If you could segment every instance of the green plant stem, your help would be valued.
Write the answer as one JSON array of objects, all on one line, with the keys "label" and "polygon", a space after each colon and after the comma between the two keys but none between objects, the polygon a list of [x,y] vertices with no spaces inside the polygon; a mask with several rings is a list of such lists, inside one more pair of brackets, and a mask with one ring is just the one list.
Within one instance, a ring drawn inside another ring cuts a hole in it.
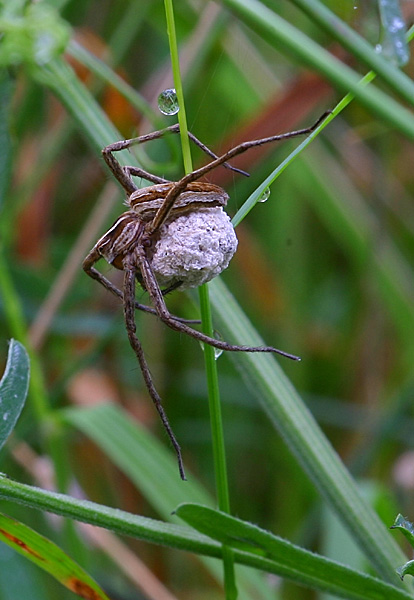
[{"label": "green plant stem", "polygon": [[[264,192],[299,155],[302,151],[306,149],[310,144],[334,118],[338,116],[343,109],[356,97],[349,92],[335,107],[322,123],[297,146],[265,179],[254,191],[243,204],[232,219],[233,226],[236,227],[247,215],[257,203]],[[375,77],[375,73],[371,71],[360,80],[359,85],[362,86],[369,84]]]},{"label": "green plant stem", "polygon": [[[217,367],[214,347],[204,344],[206,375],[208,388],[209,408],[212,438],[218,506],[224,512],[230,514],[230,503],[224,438]],[[232,549],[223,544],[223,563],[226,599],[233,600],[237,599],[237,591],[234,567],[234,554]],[[200,309],[202,317],[202,326],[203,332],[210,336],[214,336],[208,286],[205,284],[199,288]]]},{"label": "green plant stem", "polygon": [[[221,413],[221,407],[217,367],[215,359],[214,348],[204,343],[204,354],[209,402],[209,408],[216,482],[216,486],[219,509],[230,514],[230,507],[223,427]],[[185,172],[189,173],[193,171],[190,149],[184,97],[180,70],[178,49],[176,35],[172,0],[165,0],[165,8],[172,66],[175,88],[180,109],[178,114]],[[235,576],[233,551],[223,544],[223,556],[224,586],[227,600],[237,600],[237,590]],[[212,337],[213,333],[211,310],[207,285],[201,285],[199,289],[199,298],[203,332]]]},{"label": "green plant stem", "polygon": [[165,0],[165,10],[167,23],[167,27],[174,84],[177,96],[179,106],[178,119],[180,127],[180,133],[182,150],[184,167],[185,172],[189,173],[193,171],[189,140],[183,89],[182,84],[179,60],[178,48],[176,34],[172,0]]},{"label": "green plant stem", "polygon": [[[33,508],[71,518],[111,530],[120,534],[134,537],[145,541],[220,559],[223,553],[222,546],[210,538],[190,528],[136,515],[89,501],[76,499],[66,495],[48,491],[14,481],[4,476],[0,476],[0,497]],[[270,558],[238,549],[234,551],[235,560],[239,563],[287,578],[313,588],[325,590],[342,597],[355,600],[410,600],[411,596],[406,592],[394,586],[314,554],[280,540],[280,558]],[[298,554],[293,561],[285,561],[286,545]],[[251,524],[245,524],[244,527],[252,528]],[[273,545],[277,544],[277,539],[273,538]],[[397,574],[394,581],[398,582]],[[270,535],[264,531],[265,536]],[[244,540],[238,540],[239,544]]]}]

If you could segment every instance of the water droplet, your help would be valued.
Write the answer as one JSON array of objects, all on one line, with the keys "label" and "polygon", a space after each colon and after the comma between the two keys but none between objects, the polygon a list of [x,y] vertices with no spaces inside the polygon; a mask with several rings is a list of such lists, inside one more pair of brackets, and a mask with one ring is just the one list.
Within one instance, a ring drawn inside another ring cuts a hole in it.
[{"label": "water droplet", "polygon": [[[223,353],[224,352],[223,349],[222,349],[215,347],[214,348],[214,359],[217,360]],[[200,345],[203,351],[204,351],[204,343],[202,342],[200,342]]]},{"label": "water droplet", "polygon": [[215,347],[214,350],[214,357],[216,361],[223,353],[223,349],[220,349]]},{"label": "water droplet", "polygon": [[381,53],[383,49],[381,44],[376,44],[375,49],[375,50],[377,53]]},{"label": "water droplet", "polygon": [[176,90],[172,88],[173,89],[167,89],[162,92],[158,97],[158,107],[161,112],[166,115],[173,115],[178,113],[179,109],[178,98],[177,100]]},{"label": "water droplet", "polygon": [[[223,354],[224,350],[216,347],[213,347],[214,351],[214,357],[216,361],[222,354]],[[215,339],[222,340],[222,336],[221,335],[216,329],[214,333]],[[203,342],[199,342],[201,347],[204,353],[204,344]]]},{"label": "water droplet", "polygon": [[8,420],[9,414],[10,413],[6,412],[3,414],[3,420],[6,421]]},{"label": "water droplet", "polygon": [[267,201],[270,196],[270,188],[268,187],[266,187],[257,201],[263,203]]},{"label": "water droplet", "polygon": [[391,33],[395,33],[399,31],[404,29],[405,25],[404,21],[400,18],[398,17],[394,17],[391,21],[389,25],[389,32]]}]

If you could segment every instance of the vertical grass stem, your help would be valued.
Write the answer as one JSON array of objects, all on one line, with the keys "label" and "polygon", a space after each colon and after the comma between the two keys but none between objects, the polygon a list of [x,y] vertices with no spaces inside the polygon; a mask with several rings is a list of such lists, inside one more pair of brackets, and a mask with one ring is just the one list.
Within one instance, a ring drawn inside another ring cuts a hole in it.
[{"label": "vertical grass stem", "polygon": [[[213,347],[204,344],[204,349],[212,439],[217,494],[219,509],[230,514],[230,508],[226,462],[217,368]],[[172,0],[165,0],[165,8],[172,66],[174,84],[180,109],[178,114],[185,172],[189,173],[193,171],[190,149],[183,91],[180,70]],[[230,548],[223,546],[223,556],[224,584],[226,596],[226,600],[236,600],[238,594],[235,580],[234,559],[233,553]],[[202,285],[199,289],[200,308],[202,321],[202,329],[209,337],[214,335],[212,324],[211,310],[207,285]]]}]

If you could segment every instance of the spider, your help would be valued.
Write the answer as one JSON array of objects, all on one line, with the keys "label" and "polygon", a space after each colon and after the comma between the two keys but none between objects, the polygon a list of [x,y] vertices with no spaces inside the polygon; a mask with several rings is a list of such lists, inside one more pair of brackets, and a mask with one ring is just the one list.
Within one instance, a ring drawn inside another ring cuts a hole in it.
[{"label": "spider", "polygon": [[[221,350],[231,351],[276,353],[294,360],[300,360],[298,357],[270,346],[257,347],[233,345],[224,341],[212,338],[189,326],[199,321],[190,321],[171,315],[163,297],[172,290],[195,287],[211,279],[226,268],[237,246],[237,240],[227,215],[221,208],[227,204],[228,194],[218,186],[198,180],[212,170],[221,165],[248,176],[248,174],[230,165],[229,160],[251,148],[275,141],[284,140],[313,132],[326,116],[326,112],[310,127],[261,139],[244,142],[218,157],[193,135],[188,131],[189,138],[214,160],[182,177],[179,181],[173,182],[154,175],[134,166],[121,166],[113,153],[166,135],[179,133],[179,124],[139,137],[110,144],[102,150],[104,160],[125,191],[128,209],[97,242],[82,263],[85,272],[122,300],[126,328],[130,344],[137,358],[148,391],[176,453],[181,479],[186,480],[180,447],[173,432],[155,386],[140,342],[136,334],[135,309],[141,310],[157,315],[167,326]],[[119,289],[93,266],[102,258],[124,273],[123,291]],[[153,307],[138,303],[135,298],[136,280],[150,296]],[[141,189],[133,181],[133,175],[143,178],[155,184]]]}]

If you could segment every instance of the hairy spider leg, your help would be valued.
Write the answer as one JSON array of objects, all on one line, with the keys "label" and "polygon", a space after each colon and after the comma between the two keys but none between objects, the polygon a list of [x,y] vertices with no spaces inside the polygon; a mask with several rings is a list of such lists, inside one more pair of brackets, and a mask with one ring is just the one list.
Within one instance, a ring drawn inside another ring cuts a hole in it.
[{"label": "hairy spider leg", "polygon": [[170,425],[166,414],[162,405],[162,401],[154,385],[150,371],[140,342],[136,334],[135,311],[135,294],[136,268],[129,257],[124,262],[124,313],[125,321],[129,342],[137,358],[147,389],[159,415],[176,453],[177,457],[180,475],[182,480],[186,480],[185,472],[181,453],[181,449]]},{"label": "hairy spider leg", "polygon": [[[95,246],[89,253],[83,262],[83,268],[87,275],[97,281],[110,292],[117,297],[123,302],[124,298],[123,292],[118,288],[98,270],[94,266],[95,263],[99,261],[102,257],[97,250]],[[135,300],[135,309],[157,316],[158,316],[156,309],[150,306],[140,303]],[[197,319],[187,319],[172,315],[172,319],[176,320],[176,321],[188,324],[199,324],[202,322]],[[163,294],[172,291],[171,289],[161,291]]]},{"label": "hairy spider leg", "polygon": [[261,346],[257,347],[240,345],[234,345],[227,342],[210,337],[203,333],[193,329],[185,324],[174,319],[167,307],[163,296],[146,254],[144,245],[140,245],[135,251],[136,262],[141,274],[146,291],[147,290],[159,317],[167,326],[176,331],[184,333],[202,342],[224,351],[241,352],[251,352],[255,353],[260,352],[275,353],[294,360],[300,360],[300,358],[294,355],[270,346]]},{"label": "hairy spider leg", "polygon": [[240,144],[231,149],[223,155],[203,166],[184,176],[172,186],[165,198],[163,203],[158,210],[152,222],[146,228],[148,237],[157,231],[167,218],[174,205],[176,199],[186,188],[188,184],[197,180],[212,170],[219,166],[223,165],[230,159],[254,147],[257,147],[272,142],[281,141],[308,134],[313,132],[332,111],[326,111],[312,126],[294,131],[256,140],[247,141]]},{"label": "hairy spider leg", "polygon": [[[131,166],[122,167],[112,153],[130,148],[131,146],[140,144],[157,139],[169,133],[175,134],[181,131],[178,123],[167,128],[134,138],[113,143],[105,147],[102,152],[105,161],[115,177],[129,195],[138,189],[137,185],[132,181],[131,175],[141,177],[156,184],[161,183],[169,183],[169,180],[157,176],[150,173],[139,167]],[[195,136],[190,132],[188,132],[188,138],[207,154],[211,157],[217,159],[217,155],[206,146]],[[224,161],[223,166],[245,176],[250,176],[247,172],[236,168]]]},{"label": "hairy spider leg", "polygon": [[[162,293],[145,253],[145,248],[141,243],[136,249],[134,254],[137,260],[137,266],[142,276],[144,286],[148,293],[154,305],[154,308],[139,303],[135,301],[135,308],[158,316],[167,326],[176,331],[184,333],[204,343],[208,344],[221,350],[237,352],[260,352],[275,353],[294,360],[300,360],[299,357],[270,346],[263,346],[255,347],[230,344],[224,341],[213,338],[188,326],[189,323],[197,323],[197,321],[182,319],[171,314],[167,307]],[[113,294],[124,301],[124,293],[120,290],[98,270],[93,265],[102,258],[95,245],[83,262],[83,269],[89,276],[97,281]]]}]

